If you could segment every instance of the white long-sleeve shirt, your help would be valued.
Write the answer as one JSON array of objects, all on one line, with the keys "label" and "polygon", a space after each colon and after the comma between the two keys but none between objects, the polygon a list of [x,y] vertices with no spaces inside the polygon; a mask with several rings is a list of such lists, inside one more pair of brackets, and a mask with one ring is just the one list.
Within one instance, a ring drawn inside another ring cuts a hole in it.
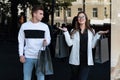
[{"label": "white long-sleeve shirt", "polygon": [[43,41],[45,39],[46,39],[49,46],[51,38],[50,36],[50,32],[49,29],[47,25],[41,22],[35,23],[31,23],[33,22],[29,21],[23,24],[22,25],[19,31],[18,37],[19,47],[19,56],[23,56],[23,55],[27,58],[37,58],[38,54],[38,52],[41,48],[42,51]]}]

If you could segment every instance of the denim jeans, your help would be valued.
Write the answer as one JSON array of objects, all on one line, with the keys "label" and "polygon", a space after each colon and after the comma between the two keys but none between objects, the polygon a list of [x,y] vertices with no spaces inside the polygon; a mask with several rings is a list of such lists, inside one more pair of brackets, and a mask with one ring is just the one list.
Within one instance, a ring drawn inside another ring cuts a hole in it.
[{"label": "denim jeans", "polygon": [[36,72],[35,70],[36,73],[37,79],[38,80],[44,80],[44,74],[43,74],[36,69],[37,61],[37,59],[26,58],[26,62],[23,64],[23,68],[24,80],[31,80],[33,68],[35,67]]}]

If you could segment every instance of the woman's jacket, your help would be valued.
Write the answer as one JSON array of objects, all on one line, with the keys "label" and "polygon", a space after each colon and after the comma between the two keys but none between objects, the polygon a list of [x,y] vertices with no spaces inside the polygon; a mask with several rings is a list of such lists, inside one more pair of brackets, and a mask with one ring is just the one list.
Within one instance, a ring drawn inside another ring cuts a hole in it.
[{"label": "woman's jacket", "polygon": [[[69,64],[76,65],[80,65],[80,54],[79,56],[80,52],[80,49],[79,51],[80,47],[80,36],[79,31],[76,31],[71,37],[68,31],[67,31],[65,32],[64,33],[66,42],[68,46],[72,46],[70,54],[69,63]],[[88,53],[87,51],[87,56],[88,60],[87,58],[88,62],[87,60],[88,64],[89,65],[94,65],[93,59],[92,48],[94,48],[98,39],[100,38],[100,36],[97,32],[95,35],[89,30],[88,31],[88,45],[87,49]]]}]

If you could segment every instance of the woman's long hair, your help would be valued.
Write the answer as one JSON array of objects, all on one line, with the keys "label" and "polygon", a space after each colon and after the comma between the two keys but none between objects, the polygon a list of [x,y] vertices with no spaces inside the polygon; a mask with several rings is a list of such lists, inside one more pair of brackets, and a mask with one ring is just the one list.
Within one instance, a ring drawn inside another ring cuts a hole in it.
[{"label": "woman's long hair", "polygon": [[79,14],[83,13],[85,16],[86,21],[85,24],[86,29],[89,29],[94,35],[94,32],[92,28],[90,26],[88,18],[85,12],[81,11],[83,12],[78,12],[76,21],[75,22],[75,27],[74,27],[72,32],[71,33],[72,36],[76,31],[79,31],[80,25],[79,21],[78,23],[78,18]]}]

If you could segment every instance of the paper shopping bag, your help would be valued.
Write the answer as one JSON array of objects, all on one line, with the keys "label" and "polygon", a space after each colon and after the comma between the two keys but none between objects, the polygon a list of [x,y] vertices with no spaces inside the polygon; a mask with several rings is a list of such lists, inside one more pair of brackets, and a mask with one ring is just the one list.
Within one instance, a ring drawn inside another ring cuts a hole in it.
[{"label": "paper shopping bag", "polygon": [[96,45],[95,58],[95,62],[98,63],[103,63],[109,60],[109,49],[108,42],[108,38],[106,37],[107,38],[103,38],[99,39]]}]

